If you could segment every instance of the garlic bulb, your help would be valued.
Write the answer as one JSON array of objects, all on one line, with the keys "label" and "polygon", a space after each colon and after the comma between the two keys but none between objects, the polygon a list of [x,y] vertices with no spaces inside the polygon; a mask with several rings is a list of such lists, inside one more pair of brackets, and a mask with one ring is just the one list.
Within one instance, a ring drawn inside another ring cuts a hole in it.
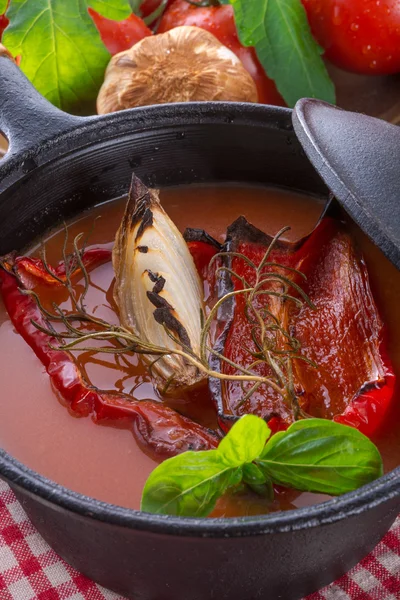
[{"label": "garlic bulb", "polygon": [[102,114],[138,106],[171,102],[202,101],[232,101],[257,102],[258,97],[255,83],[237,56],[220,42],[210,33],[198,27],[181,26],[162,34],[146,37],[131,48],[114,56],[111,60],[106,71],[105,80],[100,90],[97,101],[98,114]]},{"label": "garlic bulb", "polygon": [[[202,285],[191,255],[181,234],[161,206],[157,191],[149,189],[134,175],[124,216],[117,234],[113,254],[113,263],[116,279],[114,295],[119,311],[121,325],[144,341],[159,347],[173,350],[185,347],[198,356],[201,331],[201,314],[204,309]],[[144,355],[145,362],[153,364],[151,371],[159,388],[171,381],[169,389],[193,385],[205,376],[180,355],[166,355],[154,362],[159,357],[152,355]],[[167,334],[167,329],[181,343],[177,343]]]}]

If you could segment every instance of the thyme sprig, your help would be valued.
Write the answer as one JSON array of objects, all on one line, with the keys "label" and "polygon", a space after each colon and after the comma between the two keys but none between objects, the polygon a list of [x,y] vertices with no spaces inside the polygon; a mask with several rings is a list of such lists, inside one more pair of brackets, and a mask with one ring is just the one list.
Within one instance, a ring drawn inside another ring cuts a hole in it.
[{"label": "thyme sprig", "polygon": [[[227,274],[240,282],[242,287],[228,292],[218,299],[207,315],[201,314],[202,324],[199,354],[186,346],[163,324],[168,335],[177,347],[166,348],[141,339],[131,331],[120,325],[113,325],[89,313],[85,301],[90,285],[90,278],[82,258],[88,241],[82,233],[74,238],[72,254],[67,254],[68,231],[66,230],[63,252],[65,278],[59,277],[49,265],[43,249],[41,256],[46,273],[66,289],[71,302],[72,310],[68,311],[56,303],[52,302],[52,311],[45,308],[38,294],[32,290],[20,290],[34,299],[47,324],[46,327],[32,319],[34,327],[58,341],[59,345],[52,347],[66,351],[80,351],[118,354],[135,353],[156,356],[149,368],[150,374],[154,365],[161,357],[177,355],[210,378],[241,383],[243,394],[236,408],[244,404],[261,386],[275,390],[284,400],[296,419],[307,416],[300,408],[293,381],[293,360],[302,360],[317,366],[299,352],[301,345],[268,306],[259,307],[257,301],[264,295],[301,306],[305,303],[315,308],[302,287],[281,271],[286,271],[304,280],[306,276],[298,270],[268,260],[273,249],[279,239],[289,228],[285,227],[274,237],[258,266],[243,254],[235,252],[220,252],[212,259],[212,263],[224,257],[236,258],[245,262],[254,272],[254,283],[250,283],[230,267],[218,265],[215,276],[221,277]],[[211,329],[222,306],[239,296],[243,296],[246,317],[252,326],[251,337],[256,351],[247,349],[252,360],[246,365],[238,364],[213,348],[211,341]],[[232,369],[233,373],[219,372],[209,367],[210,354]],[[77,273],[81,273],[84,281],[83,290],[78,294],[74,288],[73,279]],[[260,364],[266,364],[270,373],[268,377],[261,374],[254,369]],[[90,341],[104,342],[108,345],[97,346],[86,345]],[[57,331],[52,323],[64,324],[65,331]],[[168,380],[163,391],[167,391],[172,381]],[[245,390],[245,383],[252,383],[249,391]]]}]

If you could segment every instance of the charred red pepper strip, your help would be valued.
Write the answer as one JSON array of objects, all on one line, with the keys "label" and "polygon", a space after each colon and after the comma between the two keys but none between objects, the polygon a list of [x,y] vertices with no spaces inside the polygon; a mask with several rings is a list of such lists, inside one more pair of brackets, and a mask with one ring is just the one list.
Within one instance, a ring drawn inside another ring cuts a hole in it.
[{"label": "charred red pepper strip", "polygon": [[326,219],[298,252],[298,258],[309,277],[305,288],[316,307],[315,311],[304,305],[294,319],[293,332],[302,344],[302,352],[318,364],[317,370],[304,363],[296,362],[297,382],[305,391],[312,414],[354,426],[367,436],[372,436],[383,423],[393,397],[395,378],[386,348],[384,328],[370,288],[367,268],[362,258],[356,250],[350,236],[341,225],[332,219]]},{"label": "charred red pepper strip", "polygon": [[[357,428],[363,433],[368,436],[372,436],[374,433],[384,421],[392,401],[395,387],[396,378],[391,368],[388,358],[385,362],[385,385],[375,386],[370,390],[360,394],[353,399],[341,415],[334,417],[334,421]],[[382,344],[380,350],[382,356],[384,356],[384,347]]]},{"label": "charred red pepper strip", "polygon": [[209,275],[208,269],[210,261],[217,253],[221,251],[221,244],[204,231],[205,230],[191,228],[187,228],[183,235],[193,259],[198,272],[203,279],[206,279]]},{"label": "charred red pepper strip", "polygon": [[[64,285],[51,275],[45,268],[42,259],[33,257],[24,257],[17,257],[13,259],[13,269],[24,287],[29,288],[39,284],[49,285],[58,287]],[[82,261],[86,269],[88,270],[105,263],[111,261],[112,249],[100,246],[88,248],[82,253]],[[55,268],[49,265],[49,270],[56,276],[63,281],[65,281],[66,272],[64,262],[62,260]],[[74,274],[80,273],[79,267],[74,270]]]},{"label": "charred red pepper strip", "polygon": [[15,328],[33,350],[46,369],[53,385],[62,401],[74,415],[85,417],[91,415],[96,424],[115,425],[132,431],[138,443],[146,453],[156,456],[169,457],[188,450],[202,450],[216,447],[219,439],[213,432],[180,415],[165,405],[152,401],[138,401],[121,394],[104,392],[92,387],[85,382],[72,356],[66,351],[52,349],[50,345],[58,346],[57,340],[40,331],[32,324],[32,319],[44,327],[49,327],[34,300],[20,291],[21,284],[13,274],[0,270],[0,289],[6,309]]},{"label": "charred red pepper strip", "polygon": [[87,9],[91,16],[105,46],[112,56],[129,49],[135,44],[146,37],[152,35],[152,31],[148,28],[142,19],[135,14],[131,14],[127,19],[120,21],[115,21],[102,16],[91,8]]},{"label": "charred red pepper strip", "polygon": [[[282,269],[277,271],[299,283],[318,309],[314,310],[305,304],[300,309],[292,303],[278,298],[258,297],[259,309],[267,305],[289,332],[301,342],[303,354],[318,365],[318,370],[300,360],[294,360],[294,383],[301,407],[308,413],[317,417],[333,419],[354,426],[370,437],[380,427],[387,413],[392,398],[395,378],[385,347],[383,326],[371,293],[366,268],[354,248],[350,237],[339,222],[327,217],[308,238],[295,245],[283,242],[278,243],[270,256],[270,261],[300,270],[308,277],[306,282]],[[222,421],[250,412],[271,420],[276,430],[291,422],[293,415],[277,392],[262,386],[245,403],[239,404],[244,392],[236,382],[224,383],[211,381],[212,392],[217,403]],[[225,308],[225,329],[215,348],[237,364],[248,365],[253,361],[250,352],[258,351],[251,338],[252,325],[246,316],[243,297],[238,295],[233,303]],[[243,253],[258,266],[271,239],[240,218],[229,230],[228,250]],[[230,265],[234,271],[254,284],[254,271],[241,258],[233,258]],[[272,376],[265,363],[254,368],[262,376]],[[227,281],[237,290],[243,286],[237,279]],[[230,366],[222,366],[228,372],[234,372]],[[221,367],[214,360],[213,368]],[[290,290],[295,297],[297,292]]]},{"label": "charred red pepper strip", "polygon": [[192,241],[187,243],[190,252],[192,256],[197,270],[200,275],[204,278],[206,278],[208,273],[208,267],[211,260],[215,255],[218,251],[215,247],[205,242],[200,241],[196,242]]}]

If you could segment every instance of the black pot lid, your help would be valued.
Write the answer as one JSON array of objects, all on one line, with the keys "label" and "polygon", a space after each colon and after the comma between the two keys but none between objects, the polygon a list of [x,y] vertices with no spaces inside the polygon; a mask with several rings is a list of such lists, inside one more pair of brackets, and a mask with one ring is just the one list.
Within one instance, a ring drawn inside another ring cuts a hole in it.
[{"label": "black pot lid", "polygon": [[297,103],[293,112],[293,126],[299,140],[313,166],[340,203],[360,227],[395,265],[400,270],[400,128],[384,121],[361,114],[342,110],[321,101],[310,99],[302,99]]}]

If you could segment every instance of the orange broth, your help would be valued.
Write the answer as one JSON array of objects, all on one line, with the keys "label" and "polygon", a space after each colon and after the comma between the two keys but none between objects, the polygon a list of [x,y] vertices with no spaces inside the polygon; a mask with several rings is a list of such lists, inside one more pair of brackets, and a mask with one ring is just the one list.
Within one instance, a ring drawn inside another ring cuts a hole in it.
[{"label": "orange broth", "polygon": [[[43,367],[26,343],[14,330],[1,303],[0,308],[0,373],[2,385],[2,397],[0,403],[0,445],[19,460],[39,473],[75,491],[122,506],[138,509],[144,482],[156,463],[139,449],[130,431],[96,425],[88,418],[75,418],[58,401]],[[317,221],[323,207],[321,201],[283,190],[225,185],[221,186],[196,186],[165,189],[161,193],[162,204],[182,232],[187,226],[204,229],[218,240],[223,240],[227,226],[241,214],[267,233],[274,234],[288,223],[292,227],[287,239],[297,239],[310,232]],[[78,356],[79,364],[89,381],[99,388],[127,393],[138,399],[160,399],[145,369],[137,358],[83,352]],[[400,322],[395,309],[400,292],[400,274],[352,224],[353,233],[364,251],[376,300],[389,330],[389,348],[396,372],[400,374]],[[212,516],[248,515],[298,507],[322,501],[326,496],[284,490],[277,494],[272,507],[256,495],[240,493],[221,499]],[[124,197],[92,209],[69,225],[70,239],[82,231],[88,232],[98,216],[90,243],[111,245],[123,214],[125,203]],[[113,272],[111,262],[90,271],[91,285],[87,298],[87,306],[98,316],[115,323],[117,319],[112,298]],[[400,427],[400,409],[395,407],[386,427],[375,440],[383,455],[386,471],[400,464],[400,446],[398,442]],[[170,405],[207,426],[215,426],[215,413],[206,391],[194,396],[175,399]],[[60,260],[65,231],[59,228],[44,238],[49,262],[53,264]],[[30,251],[35,255],[38,245]]]}]

